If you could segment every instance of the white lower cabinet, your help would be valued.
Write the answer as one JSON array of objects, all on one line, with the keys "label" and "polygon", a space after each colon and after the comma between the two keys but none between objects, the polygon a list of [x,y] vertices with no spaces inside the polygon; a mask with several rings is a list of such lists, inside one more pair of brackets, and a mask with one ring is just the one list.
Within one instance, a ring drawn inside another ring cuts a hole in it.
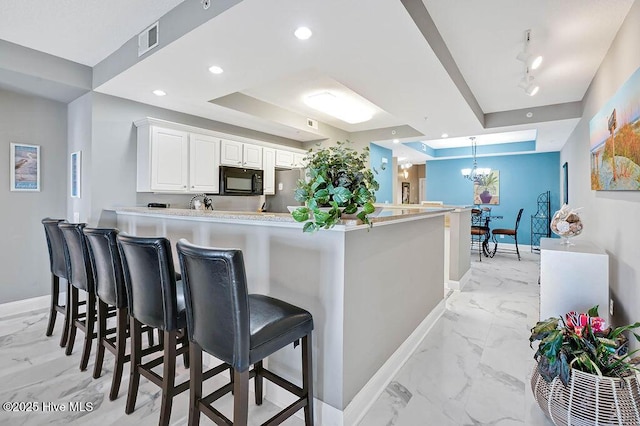
[{"label": "white lower cabinet", "polygon": [[263,191],[264,195],[275,195],[275,178],[276,150],[272,148],[263,148],[263,157],[262,155],[263,163]]}]

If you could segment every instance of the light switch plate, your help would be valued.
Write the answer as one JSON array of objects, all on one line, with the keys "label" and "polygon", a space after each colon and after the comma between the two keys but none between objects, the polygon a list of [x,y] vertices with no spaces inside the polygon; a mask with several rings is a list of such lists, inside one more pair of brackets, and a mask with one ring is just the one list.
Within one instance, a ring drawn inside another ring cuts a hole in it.
[{"label": "light switch plate", "polygon": [[79,223],[80,219],[80,215],[79,212],[73,212],[73,222],[75,223]]}]

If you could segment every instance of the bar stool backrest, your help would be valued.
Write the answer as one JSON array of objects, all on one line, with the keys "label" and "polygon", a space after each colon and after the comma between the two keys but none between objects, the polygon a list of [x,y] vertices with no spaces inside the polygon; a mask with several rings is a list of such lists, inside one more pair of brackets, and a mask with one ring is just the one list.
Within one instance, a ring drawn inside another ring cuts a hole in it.
[{"label": "bar stool backrest", "polygon": [[[187,317],[187,327],[189,339],[217,358],[229,364],[240,371],[245,371],[249,366],[250,334],[249,306],[246,277],[242,251],[231,249],[214,249],[197,246],[189,243],[185,240],[181,240],[176,244],[180,262],[185,292],[185,301]],[[252,313],[259,316],[259,312]]]},{"label": "bar stool backrest", "polygon": [[117,244],[116,237],[119,231],[115,229],[84,228],[84,234],[86,239],[93,272],[96,294],[102,301],[118,308],[122,308],[127,307],[127,299],[123,275],[121,259]]},{"label": "bar stool backrest", "polygon": [[91,293],[95,292],[92,270],[85,238],[84,237],[83,230],[86,225],[85,223],[67,223],[63,222],[58,225],[62,233],[66,249],[67,259],[67,266],[68,280],[70,284],[77,288]]},{"label": "bar stool backrest", "polygon": [[67,278],[67,266],[65,256],[65,251],[63,237],[58,225],[59,223],[66,222],[64,219],[58,219],[46,218],[41,221],[44,226],[50,262],[50,267],[52,274],[65,279]]},{"label": "bar stool backrest", "polygon": [[123,267],[124,282],[127,294],[130,315],[142,323],[155,328],[169,331],[178,329],[178,312],[175,273],[170,243],[168,239],[161,237],[138,237],[119,234],[117,239]]}]

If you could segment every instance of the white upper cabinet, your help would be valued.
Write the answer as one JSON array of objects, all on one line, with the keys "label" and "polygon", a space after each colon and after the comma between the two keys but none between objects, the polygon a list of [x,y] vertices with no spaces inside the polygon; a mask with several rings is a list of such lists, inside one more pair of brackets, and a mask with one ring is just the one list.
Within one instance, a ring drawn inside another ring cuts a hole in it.
[{"label": "white upper cabinet", "polygon": [[294,168],[303,168],[304,159],[307,154],[280,149],[276,149],[276,167],[281,168],[293,169]]},{"label": "white upper cabinet", "polygon": [[289,151],[278,149],[276,151],[276,159],[275,163],[276,167],[292,168],[294,163],[294,153],[291,151]]},{"label": "white upper cabinet", "polygon": [[137,192],[202,193],[219,193],[219,162],[220,148],[219,139],[208,136],[186,131],[153,125],[136,123],[138,127],[137,154]]},{"label": "white upper cabinet", "polygon": [[219,139],[210,136],[191,133],[189,136],[189,152],[190,156],[189,169],[189,192],[219,193],[219,158],[220,146]]},{"label": "white upper cabinet", "polygon": [[268,148],[264,147],[263,150],[263,193],[266,195],[271,195],[275,194],[275,168],[276,150],[272,148]]},{"label": "white upper cabinet", "polygon": [[294,153],[294,157],[293,166],[295,168],[305,168],[305,163],[304,161],[306,154],[296,153]]},{"label": "white upper cabinet", "polygon": [[262,169],[262,147],[257,145],[222,139],[221,142],[221,156],[220,163],[223,165],[238,167],[242,167],[258,169]]},{"label": "white upper cabinet", "polygon": [[186,191],[188,183],[188,164],[189,160],[188,151],[188,133],[180,131],[169,129],[158,128],[154,126],[152,130],[151,142],[150,189],[154,191]]}]

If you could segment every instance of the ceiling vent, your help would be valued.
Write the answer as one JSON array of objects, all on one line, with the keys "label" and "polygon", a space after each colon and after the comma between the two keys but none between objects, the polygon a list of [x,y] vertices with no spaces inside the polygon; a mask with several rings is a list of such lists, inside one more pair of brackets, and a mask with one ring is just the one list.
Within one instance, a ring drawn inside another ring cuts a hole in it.
[{"label": "ceiling vent", "polygon": [[139,34],[138,39],[138,56],[141,56],[158,45],[159,37],[159,22],[156,22],[147,28]]},{"label": "ceiling vent", "polygon": [[310,118],[307,118],[306,121],[307,126],[313,129],[318,130],[318,121]]}]

